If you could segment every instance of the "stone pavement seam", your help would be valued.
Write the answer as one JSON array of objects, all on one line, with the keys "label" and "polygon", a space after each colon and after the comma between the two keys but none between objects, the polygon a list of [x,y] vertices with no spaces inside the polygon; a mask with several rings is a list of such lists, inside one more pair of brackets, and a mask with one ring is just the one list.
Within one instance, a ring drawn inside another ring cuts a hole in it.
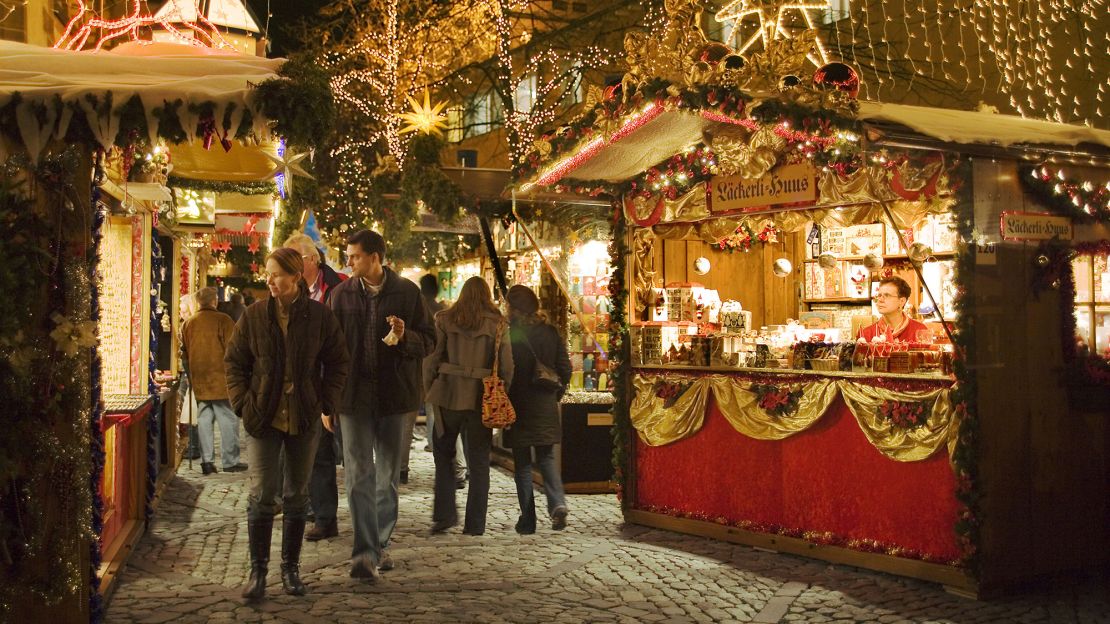
[{"label": "stone pavement seam", "polygon": [[172,497],[168,491],[163,496],[163,504],[167,503],[171,503],[179,505],[183,507],[194,508],[228,517],[238,518],[243,515],[242,512],[222,507],[199,500],[193,501],[187,501]]},{"label": "stone pavement seam", "polygon": [[614,549],[615,545],[611,543],[602,543],[570,557],[540,573],[535,577],[542,578],[551,579],[573,571],[578,569],[597,558],[609,553]]},{"label": "stone pavement seam", "polygon": [[754,617],[753,622],[759,624],[777,624],[786,615],[791,605],[801,594],[807,588],[809,584],[797,582],[787,582],[778,589],[775,594]]}]

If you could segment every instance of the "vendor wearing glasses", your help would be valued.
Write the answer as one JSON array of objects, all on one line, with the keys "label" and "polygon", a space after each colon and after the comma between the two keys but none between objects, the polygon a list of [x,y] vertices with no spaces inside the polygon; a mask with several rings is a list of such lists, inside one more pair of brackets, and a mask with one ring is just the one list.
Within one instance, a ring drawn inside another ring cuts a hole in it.
[{"label": "vendor wearing glasses", "polygon": [[910,318],[904,311],[912,290],[905,280],[899,277],[892,276],[881,280],[873,300],[882,318],[874,324],[864,327],[860,332],[860,339],[869,342],[891,342],[895,341],[914,342],[920,330],[928,331],[927,327],[919,321]]}]

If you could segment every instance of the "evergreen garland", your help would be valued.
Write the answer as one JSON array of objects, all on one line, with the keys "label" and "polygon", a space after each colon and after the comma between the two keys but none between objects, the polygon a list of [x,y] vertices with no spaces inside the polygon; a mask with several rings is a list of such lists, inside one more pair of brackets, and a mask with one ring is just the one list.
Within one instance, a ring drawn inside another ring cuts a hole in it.
[{"label": "evergreen garland", "polygon": [[[166,183],[167,187],[218,193],[236,193],[244,195],[257,195],[276,194],[278,191],[276,183],[272,180],[243,182],[227,182],[203,180],[170,176]],[[298,179],[298,188],[303,182]]]},{"label": "evergreen garland", "polygon": [[611,432],[613,443],[612,459],[618,498],[626,511],[632,503],[632,497],[626,495],[626,488],[635,486],[628,482],[628,475],[635,475],[634,467],[630,464],[634,456],[632,446],[635,442],[630,418],[631,388],[631,347],[627,303],[630,294],[626,289],[626,266],[630,251],[628,247],[628,223],[618,200],[614,203],[609,246],[611,273],[609,284],[610,293],[609,356],[611,385],[613,389],[614,401],[611,410],[613,421]]},{"label": "evergreen garland", "polygon": [[[951,392],[951,400],[960,416],[957,444],[952,455],[952,464],[956,480],[956,496],[961,506],[955,529],[962,554],[962,562],[973,577],[978,578],[981,517],[978,461],[979,457],[978,441],[979,429],[977,410],[978,384],[973,360],[976,356],[976,307],[973,292],[975,269],[975,245],[961,245],[955,260],[957,279],[961,281],[953,306],[957,315],[956,326],[953,335],[955,342],[954,370],[957,381]],[[974,198],[971,184],[963,184],[956,189],[955,220],[958,240],[974,240]],[[958,179],[972,180],[971,161],[964,160],[956,166]]]}]

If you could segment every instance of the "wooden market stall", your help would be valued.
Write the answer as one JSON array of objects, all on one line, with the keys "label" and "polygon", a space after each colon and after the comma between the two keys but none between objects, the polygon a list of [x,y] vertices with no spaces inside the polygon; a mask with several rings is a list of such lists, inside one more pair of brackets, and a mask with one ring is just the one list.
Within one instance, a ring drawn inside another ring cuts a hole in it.
[{"label": "wooden market stall", "polygon": [[[2,278],[6,287],[21,288],[27,296],[4,298],[5,324],[0,328],[1,378],[21,389],[6,399],[5,493],[0,495],[3,547],[11,562],[0,571],[0,620],[98,621],[118,571],[156,510],[155,492],[169,481],[177,465],[176,335],[181,296],[196,290],[201,250],[191,232],[182,235],[175,218],[183,203],[166,187],[170,151],[178,177],[209,182],[225,193],[258,184],[273,189],[274,173],[291,174],[289,159],[276,152],[277,133],[289,140],[290,149],[310,146],[329,131],[331,96],[323,82],[305,78],[315,70],[303,68],[291,78],[284,59],[266,59],[186,45],[130,43],[108,52],[71,52],[0,41],[0,174],[5,254],[12,259]],[[267,98],[284,99],[283,112],[271,113]]]},{"label": "wooden market stall", "polygon": [[[570,126],[540,139],[538,149],[518,171],[522,194],[539,190],[610,196],[614,205],[613,340],[616,442],[625,516],[629,521],[930,580],[965,594],[988,595],[1049,575],[1110,565],[1107,377],[1108,291],[1106,225],[1110,218],[1110,132],[997,115],[854,101],[859,79],[849,67],[834,63],[806,75],[804,39],[789,40],[758,64],[728,63],[729,53],[706,41],[688,15],[673,15],[663,32],[686,34],[668,47],[650,39],[627,41],[631,70],[620,88]],[[924,322],[924,330],[883,340],[860,339],[861,329],[873,323],[880,279],[902,276],[911,288],[903,312]],[[1074,305],[1079,309],[1081,347],[1076,347]]]}]

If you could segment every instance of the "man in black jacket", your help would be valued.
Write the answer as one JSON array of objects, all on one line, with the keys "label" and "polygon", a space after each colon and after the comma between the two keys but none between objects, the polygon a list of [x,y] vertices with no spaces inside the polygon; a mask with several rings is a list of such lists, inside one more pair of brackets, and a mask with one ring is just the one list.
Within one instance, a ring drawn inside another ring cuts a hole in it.
[{"label": "man in black jacket", "polygon": [[[397,519],[398,488],[405,419],[418,410],[422,399],[421,362],[434,349],[435,329],[417,286],[383,265],[386,250],[384,239],[376,232],[361,229],[348,237],[347,255],[353,278],[334,287],[329,303],[343,330],[352,360],[351,373],[341,398],[339,410],[347,489],[354,536],[351,577],[377,580],[379,570],[390,570],[394,565],[386,550]],[[325,429],[334,430],[333,418],[323,416]]]}]

